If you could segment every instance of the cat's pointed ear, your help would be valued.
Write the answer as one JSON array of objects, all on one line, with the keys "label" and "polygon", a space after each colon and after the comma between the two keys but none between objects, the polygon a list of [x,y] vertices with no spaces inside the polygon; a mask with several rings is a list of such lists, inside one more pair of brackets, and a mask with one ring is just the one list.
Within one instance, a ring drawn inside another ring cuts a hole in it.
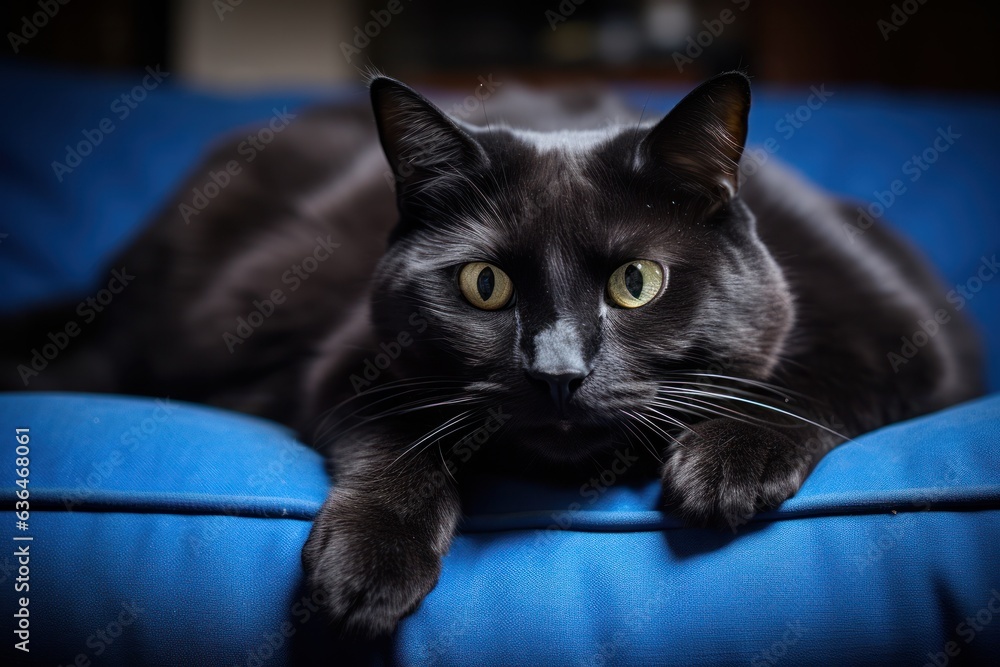
[{"label": "cat's pointed ear", "polygon": [[462,170],[485,164],[488,159],[480,144],[456,123],[420,94],[399,81],[383,76],[375,76],[369,84],[372,103],[381,144],[395,176],[398,192],[402,193],[414,186],[436,178],[446,177]]},{"label": "cat's pointed ear", "polygon": [[702,84],[684,98],[650,131],[640,145],[640,158],[643,164],[665,172],[699,193],[717,201],[729,201],[738,191],[739,164],[746,140],[750,105],[750,84],[746,75],[735,71],[718,75]]}]

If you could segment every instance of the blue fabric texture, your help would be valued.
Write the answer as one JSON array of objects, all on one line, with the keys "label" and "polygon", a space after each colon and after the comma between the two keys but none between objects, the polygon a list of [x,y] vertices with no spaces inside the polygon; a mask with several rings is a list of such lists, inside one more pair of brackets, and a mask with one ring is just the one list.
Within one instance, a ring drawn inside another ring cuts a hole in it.
[{"label": "blue fabric texture", "polygon": [[[32,658],[46,664],[71,664],[80,655],[96,664],[164,664],[281,665],[320,653],[335,663],[603,665],[618,664],[954,664],[1000,654],[1000,394],[869,434],[827,455],[796,497],[731,534],[685,528],[655,510],[656,484],[564,489],[485,478],[476,484],[439,585],[387,646],[362,647],[349,657],[345,645],[331,643],[302,586],[299,552],[328,485],[320,457],[275,424],[214,409],[146,399],[58,394],[0,395],[0,425],[9,472],[1,486],[4,507],[14,507],[14,428],[30,427],[30,529],[18,531],[12,513],[1,523],[0,581],[7,637],[17,610],[15,536],[31,536],[30,617]],[[219,134],[315,100],[364,98],[360,90],[227,98],[175,88],[169,77],[124,117],[114,100],[143,77],[94,77],[0,63],[0,109],[0,276],[4,313],[54,298],[84,298],[104,283],[103,263],[137,233]],[[987,185],[1000,147],[996,99],[900,96],[826,88],[759,92],[751,118],[751,141],[766,159],[783,159],[824,186],[873,206],[899,178],[907,189],[883,213],[926,252],[980,323],[990,350],[990,384],[1000,382],[1000,280],[979,271],[1000,249],[1000,202]],[[68,174],[52,169],[106,117],[114,126]],[[678,97],[626,91],[650,113],[665,110]],[[926,154],[941,133],[961,136],[915,171],[912,156]]]},{"label": "blue fabric texture", "polygon": [[[441,581],[415,614],[404,621],[391,647],[376,648],[358,660],[404,664],[675,664],[768,661],[782,656],[791,664],[920,663],[952,646],[966,660],[1000,650],[1000,394],[868,434],[833,451],[822,461],[796,497],[732,533],[685,528],[656,510],[656,484],[616,485],[596,495],[579,488],[542,487],[490,478],[475,484],[464,525],[446,559]],[[81,654],[102,664],[287,664],[307,655],[343,656],[344,647],[329,647],[302,585],[299,552],[328,487],[321,458],[280,426],[224,411],[163,400],[66,394],[0,394],[0,423],[7,430],[30,428],[30,515],[27,532],[17,530],[12,516],[0,524],[0,540],[31,536],[30,604],[33,657],[67,665]],[[12,586],[3,585],[4,611],[18,609]],[[13,556],[0,558],[9,585],[17,573]],[[0,497],[11,508],[18,487],[5,484]],[[118,616],[137,609],[115,638]]]}]

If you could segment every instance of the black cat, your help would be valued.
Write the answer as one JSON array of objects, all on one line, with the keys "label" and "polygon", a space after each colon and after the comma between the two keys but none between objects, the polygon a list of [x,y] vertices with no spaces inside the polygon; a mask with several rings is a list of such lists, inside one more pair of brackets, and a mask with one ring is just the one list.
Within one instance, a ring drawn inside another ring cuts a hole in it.
[{"label": "black cat", "polygon": [[[620,442],[645,452],[637,471],[662,478],[664,507],[697,524],[737,525],[793,495],[821,456],[848,437],[974,397],[982,391],[980,350],[971,326],[949,307],[937,279],[911,247],[877,224],[860,235],[844,234],[853,209],[772,165],[740,178],[751,91],[745,75],[727,72],[699,86],[659,122],[598,122],[614,104],[600,99],[586,110],[588,128],[547,132],[454,120],[404,84],[378,75],[370,84],[376,129],[362,108],[324,109],[302,114],[204,210],[191,214],[192,189],[237,156],[236,141],[219,148],[164,214],[114,264],[136,274],[133,284],[59,366],[33,380],[32,386],[168,395],[251,412],[293,424],[329,452],[335,483],[302,553],[310,584],[324,592],[328,614],[343,629],[371,635],[387,634],[434,586],[461,512],[460,485],[474,470],[535,466],[547,474],[571,475],[607,464]],[[895,367],[887,358],[902,338],[942,311],[950,317],[912,360]],[[577,127],[565,113],[520,99],[520,116]],[[44,313],[26,321],[16,352],[23,356],[48,325]],[[478,452],[472,452],[467,435],[492,431]],[[10,387],[22,386],[12,363],[5,364]]]}]

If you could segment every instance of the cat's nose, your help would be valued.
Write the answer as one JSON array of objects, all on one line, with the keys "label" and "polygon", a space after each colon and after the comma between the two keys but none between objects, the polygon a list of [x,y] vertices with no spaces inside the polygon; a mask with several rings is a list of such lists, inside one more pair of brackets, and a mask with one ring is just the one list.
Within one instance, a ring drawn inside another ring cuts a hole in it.
[{"label": "cat's nose", "polygon": [[572,395],[591,371],[585,358],[583,341],[578,323],[566,318],[561,318],[554,322],[536,335],[533,340],[534,353],[530,362],[526,367],[527,373],[536,383],[546,385],[561,418]]},{"label": "cat's nose", "polygon": [[580,386],[585,378],[589,375],[589,371],[582,368],[568,368],[556,370],[549,370],[533,368],[528,371],[528,375],[536,381],[546,383],[552,399],[560,414],[564,412],[571,396]]}]

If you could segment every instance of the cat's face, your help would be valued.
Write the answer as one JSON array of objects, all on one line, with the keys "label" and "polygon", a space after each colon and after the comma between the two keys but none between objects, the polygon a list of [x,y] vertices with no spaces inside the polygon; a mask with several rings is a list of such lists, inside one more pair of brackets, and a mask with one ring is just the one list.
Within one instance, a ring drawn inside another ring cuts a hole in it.
[{"label": "cat's face", "polygon": [[654,409],[655,398],[670,374],[709,368],[722,361],[746,377],[764,377],[773,366],[791,321],[791,300],[778,268],[756,236],[751,214],[735,195],[737,166],[744,140],[748,93],[744,77],[731,73],[702,86],[657,125],[549,135],[505,129],[459,128],[410,90],[386,79],[375,80],[373,91],[383,144],[397,175],[402,220],[376,276],[373,318],[386,338],[405,328],[411,314],[417,312],[429,322],[421,347],[405,365],[411,376],[458,376],[469,381],[463,390],[470,400],[500,406],[513,417],[510,427],[520,440],[555,459],[575,459],[609,445],[616,427]]}]

